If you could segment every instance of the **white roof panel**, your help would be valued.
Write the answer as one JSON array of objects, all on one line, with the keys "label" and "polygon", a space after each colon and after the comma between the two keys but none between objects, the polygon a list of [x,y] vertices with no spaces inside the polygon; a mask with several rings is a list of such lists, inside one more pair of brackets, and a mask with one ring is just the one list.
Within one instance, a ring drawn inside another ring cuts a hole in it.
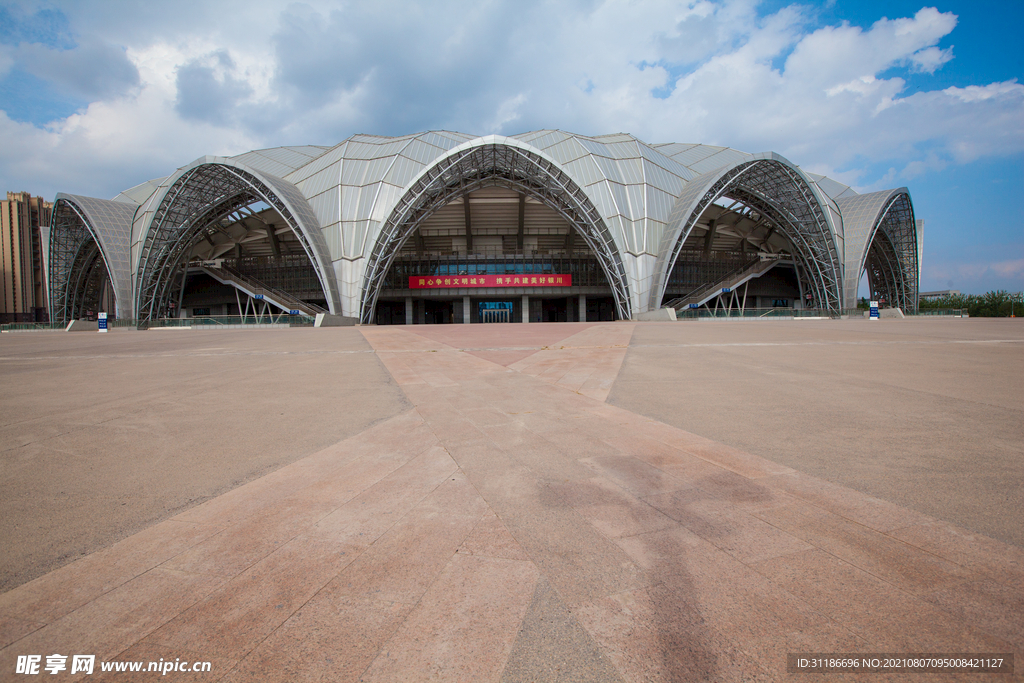
[{"label": "white roof panel", "polygon": [[413,140],[406,148],[401,151],[401,155],[420,163],[422,165],[431,165],[450,148],[440,148],[420,140]]},{"label": "white roof panel", "polygon": [[588,186],[606,179],[594,160],[596,158],[592,155],[587,155],[567,164],[563,166],[564,170],[582,186]]},{"label": "white roof panel", "polygon": [[626,192],[629,204],[630,215],[635,219],[640,219],[647,215],[646,199],[643,185],[626,185]]},{"label": "white roof panel", "polygon": [[548,131],[536,131],[540,134],[528,133],[521,136],[513,136],[514,138],[525,142],[538,149],[545,150],[546,148],[559,143],[571,136],[563,131],[552,130]]},{"label": "white roof panel", "polygon": [[594,155],[605,156],[610,156],[609,152],[608,152],[603,144],[582,136],[575,136],[582,146]]},{"label": "white roof panel", "polygon": [[346,158],[343,163],[341,175],[341,184],[348,186],[361,186],[365,184],[367,172],[372,162],[364,159],[358,159]]},{"label": "white roof panel", "polygon": [[673,152],[670,157],[685,166],[692,169],[692,165],[708,158],[708,157],[720,152],[725,148],[702,145],[695,145]]},{"label": "white roof panel", "polygon": [[399,156],[385,177],[386,182],[403,188],[407,186],[425,166],[404,156]]},{"label": "white roof panel", "polygon": [[610,180],[618,182],[626,182],[625,178],[620,170],[618,161],[602,156],[594,155],[589,157],[600,170],[604,177]]},{"label": "white roof panel", "polygon": [[331,187],[339,185],[340,175],[340,164],[336,164],[298,183],[297,186],[302,191],[305,196],[310,197],[317,195],[325,191]]},{"label": "white roof panel", "polygon": [[113,198],[116,201],[127,201],[142,205],[147,200],[166,179],[166,177],[150,180],[123,191]]},{"label": "white roof panel", "polygon": [[388,170],[398,157],[391,156],[375,159],[369,162],[364,180],[364,184],[376,183],[383,180]]},{"label": "white roof panel", "polygon": [[642,185],[644,182],[644,172],[641,166],[641,159],[637,158],[628,158],[617,161],[616,165],[620,175],[626,184],[633,184]]},{"label": "white roof panel", "polygon": [[851,187],[824,176],[819,176],[820,179],[816,180],[817,184],[822,191],[831,198],[834,199],[843,195]]},{"label": "white roof panel", "polygon": [[614,142],[606,145],[606,149],[608,154],[615,158],[622,159],[637,158],[640,154],[637,142],[630,138],[629,141],[619,142]]},{"label": "white roof panel", "polygon": [[702,174],[720,168],[742,162],[750,158],[750,155],[728,148],[724,148],[720,151],[702,160],[691,164],[686,164],[689,168],[697,173]]},{"label": "white roof panel", "polygon": [[617,208],[615,212],[628,218],[632,218],[630,211],[629,198],[625,186],[619,183],[613,182],[606,183],[606,184],[615,202]]},{"label": "white roof panel", "polygon": [[625,133],[616,133],[596,136],[593,139],[603,144],[611,145],[611,144],[632,142],[636,140],[632,135]]},{"label": "white roof panel", "polygon": [[346,152],[346,159],[373,159],[382,156],[381,145],[364,142],[353,139],[349,143]]},{"label": "white roof panel", "polygon": [[260,173],[268,174],[282,178],[292,172],[294,168],[257,152],[250,152],[231,159]]},{"label": "white roof panel", "polygon": [[673,174],[685,180],[692,179],[696,174],[675,159],[662,153],[658,150],[645,145],[640,145],[640,152],[643,158]]},{"label": "white roof panel", "polygon": [[589,152],[581,146],[575,138],[568,138],[558,143],[548,147],[543,151],[559,163],[564,165],[589,154]]},{"label": "white roof panel", "polygon": [[348,144],[346,141],[328,151],[290,174],[286,179],[296,184],[300,180],[308,177],[335,163],[343,158]]},{"label": "white roof panel", "polygon": [[313,197],[308,200],[312,208],[316,214],[320,224],[325,225],[336,223],[340,220],[340,188],[335,186],[320,194]]}]

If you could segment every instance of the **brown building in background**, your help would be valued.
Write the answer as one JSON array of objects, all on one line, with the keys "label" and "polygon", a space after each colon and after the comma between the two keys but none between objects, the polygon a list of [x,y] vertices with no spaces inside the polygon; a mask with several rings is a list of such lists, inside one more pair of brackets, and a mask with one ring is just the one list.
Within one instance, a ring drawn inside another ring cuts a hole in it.
[{"label": "brown building in background", "polygon": [[8,192],[6,200],[0,201],[0,267],[2,271],[0,282],[0,323],[23,322],[44,322],[48,320],[47,307],[47,295],[44,279],[44,263],[46,256],[43,250],[40,228],[49,224],[52,203],[24,192]]}]

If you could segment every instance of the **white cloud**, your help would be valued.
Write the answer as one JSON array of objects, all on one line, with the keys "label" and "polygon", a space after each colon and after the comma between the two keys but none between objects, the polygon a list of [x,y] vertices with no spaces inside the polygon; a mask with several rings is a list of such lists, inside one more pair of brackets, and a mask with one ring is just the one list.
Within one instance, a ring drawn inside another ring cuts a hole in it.
[{"label": "white cloud", "polygon": [[956,288],[965,293],[979,293],[1001,289],[1017,292],[1024,290],[1024,259],[1003,260],[993,254],[991,260],[964,260],[963,255],[943,254],[938,258],[925,262],[922,277],[922,289]]},{"label": "white cloud", "polygon": [[934,47],[930,47],[919,51],[910,56],[910,60],[914,67],[914,71],[931,74],[936,70],[953,58],[952,47],[944,50]]},{"label": "white cloud", "polygon": [[994,83],[984,86],[968,86],[964,88],[952,87],[946,89],[942,92],[965,103],[971,103],[983,101],[1005,96],[1015,96],[1019,97],[1024,90],[1024,86],[1014,80],[1000,83]]},{"label": "white cloud", "polygon": [[15,51],[13,47],[6,45],[0,45],[0,78],[4,78],[14,65],[15,61],[14,55]]},{"label": "white cloud", "polygon": [[931,171],[940,171],[944,169],[949,165],[947,161],[941,158],[936,153],[929,153],[925,159],[912,161],[906,164],[901,173],[894,174],[892,178],[884,178],[882,183],[900,180],[910,180]]},{"label": "white cloud", "polygon": [[[124,55],[139,74],[136,89],[103,88],[87,108],[66,119],[35,127],[0,117],[0,136],[17,141],[0,152],[0,177],[6,184],[51,194],[58,190],[109,195],[154,175],[163,175],[205,153],[225,154],[278,144],[333,144],[356,132],[396,134],[440,127],[481,134],[557,127],[589,134],[626,131],[652,142],[678,141],[723,144],[750,151],[775,150],[806,166],[852,184],[874,182],[864,169],[881,163],[893,167],[893,181],[982,156],[1024,152],[1024,86],[1012,81],[906,95],[904,79],[891,75],[893,68],[932,73],[953,57],[937,44],[955,28],[956,16],[925,7],[910,18],[882,19],[866,29],[845,24],[812,29],[814,17],[796,4],[758,19],[755,0],[696,0],[528,2],[344,3],[205,2],[185,0],[171,13],[151,3],[118,5],[77,0],[59,5],[82,44],[125,46]],[[11,53],[0,46],[0,74]]]},{"label": "white cloud", "polygon": [[1009,278],[1015,278],[1019,280],[1024,280],[1024,259],[1011,260],[998,262],[991,264],[991,267],[998,275]]},{"label": "white cloud", "polygon": [[89,101],[104,99],[121,95],[139,84],[138,70],[126,56],[123,50],[97,40],[87,40],[72,49],[56,49],[37,43],[22,43],[17,47],[15,59],[26,71],[50,83],[58,90]]}]

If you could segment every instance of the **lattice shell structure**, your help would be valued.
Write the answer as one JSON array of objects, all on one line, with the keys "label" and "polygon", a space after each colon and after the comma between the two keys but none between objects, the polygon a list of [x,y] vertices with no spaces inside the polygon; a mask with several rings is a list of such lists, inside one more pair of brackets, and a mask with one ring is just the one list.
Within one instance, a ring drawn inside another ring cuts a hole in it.
[{"label": "lattice shell structure", "polygon": [[51,320],[66,320],[80,313],[82,284],[101,257],[116,295],[118,317],[143,320],[155,316],[170,295],[175,269],[180,269],[192,246],[213,223],[241,207],[258,201],[275,208],[295,235],[315,269],[330,311],[370,322],[384,272],[419,221],[446,202],[478,188],[494,185],[514,189],[550,206],[578,231],[604,268],[620,318],[632,318],[661,306],[674,261],[705,209],[726,197],[752,208],[789,239],[800,280],[814,307],[834,311],[855,307],[858,283],[866,270],[873,290],[904,309],[916,310],[923,224],[917,219],[906,187],[863,195],[832,179],[807,172],[775,153],[751,154],[724,147],[682,143],[648,144],[629,134],[586,136],[555,130],[540,130],[510,137],[435,131],[397,137],[356,135],[333,147],[305,146],[257,150],[231,157],[202,157],[163,178],[147,181],[107,200],[59,194],[48,237]]}]

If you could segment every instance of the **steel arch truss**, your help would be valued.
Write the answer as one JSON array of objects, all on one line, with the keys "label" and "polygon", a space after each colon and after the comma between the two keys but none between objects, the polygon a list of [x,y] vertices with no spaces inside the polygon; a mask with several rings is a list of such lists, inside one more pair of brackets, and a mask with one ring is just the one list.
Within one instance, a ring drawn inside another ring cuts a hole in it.
[{"label": "steel arch truss", "polygon": [[892,198],[885,208],[879,220],[865,258],[865,265],[872,299],[907,312],[916,311],[918,302],[918,262],[916,225],[912,206],[908,194],[902,193]]},{"label": "steel arch truss", "polygon": [[838,314],[842,306],[842,266],[828,220],[813,190],[795,168],[775,159],[759,159],[737,165],[721,175],[703,194],[690,212],[680,230],[664,267],[659,273],[661,280],[657,285],[658,305],[667,285],[670,274],[689,234],[705,210],[715,201],[724,196],[737,200],[760,213],[776,230],[790,241],[794,249],[794,261],[802,292],[812,296],[803,302],[810,307],[828,310]]},{"label": "steel arch truss", "polygon": [[89,310],[97,310],[103,284],[109,278],[104,257],[96,240],[87,225],[87,219],[73,202],[59,197],[52,210],[49,256],[49,293],[51,321],[65,323],[81,318]]},{"label": "steel arch truss", "polygon": [[256,202],[263,202],[274,208],[294,232],[316,272],[328,301],[332,300],[326,274],[304,230],[277,192],[252,173],[225,164],[209,163],[194,167],[185,172],[169,187],[154,214],[140,254],[136,290],[136,317],[141,325],[162,316],[167,309],[174,283],[196,243],[218,231],[222,219]]},{"label": "steel arch truss", "polygon": [[612,236],[597,210],[584,191],[555,164],[541,156],[520,148],[501,144],[489,144],[470,148],[449,156],[425,172],[399,201],[385,223],[369,257],[362,292],[360,316],[364,324],[371,321],[381,287],[394,258],[405,242],[426,218],[451,201],[483,187],[500,186],[528,195],[544,203],[558,213],[576,229],[596,256],[611,286],[619,317],[628,320],[631,316],[625,269]]}]

